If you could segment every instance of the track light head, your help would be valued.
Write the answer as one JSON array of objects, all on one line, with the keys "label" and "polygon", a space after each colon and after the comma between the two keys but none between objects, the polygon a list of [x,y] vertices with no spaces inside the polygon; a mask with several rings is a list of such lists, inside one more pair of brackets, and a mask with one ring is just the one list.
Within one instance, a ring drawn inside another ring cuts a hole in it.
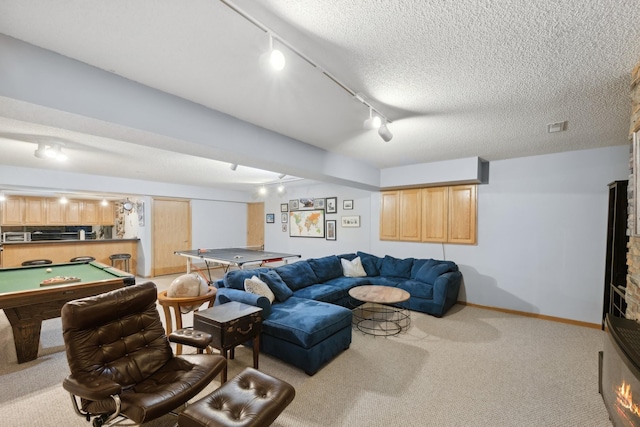
[{"label": "track light head", "polygon": [[59,161],[66,161],[68,158],[68,156],[62,152],[62,143],[38,143],[38,148],[34,152],[35,157],[42,159],[55,159]]},{"label": "track light head", "polygon": [[238,165],[239,164],[230,164],[230,168],[233,172],[234,171],[237,169]]},{"label": "track light head", "polygon": [[378,129],[378,133],[382,139],[386,142],[389,142],[393,137],[393,135],[387,126],[386,119],[382,126]]},{"label": "track light head", "polygon": [[269,60],[272,67],[275,71],[280,71],[284,68],[286,64],[286,60],[283,53],[278,49],[273,48],[273,39],[272,35],[269,35],[269,43],[270,53]]},{"label": "track light head", "polygon": [[379,128],[381,124],[381,120],[379,116],[377,115],[373,116],[373,111],[371,107],[369,107],[369,118],[365,120],[363,124],[363,128],[366,130],[370,130],[377,129]]}]

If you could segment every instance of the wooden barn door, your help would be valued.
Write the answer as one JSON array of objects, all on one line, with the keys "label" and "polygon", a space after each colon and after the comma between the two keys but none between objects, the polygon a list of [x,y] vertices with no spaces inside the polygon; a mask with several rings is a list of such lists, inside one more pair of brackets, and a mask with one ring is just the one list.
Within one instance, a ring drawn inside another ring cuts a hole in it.
[{"label": "wooden barn door", "polygon": [[174,254],[174,251],[191,249],[191,214],[190,201],[182,199],[166,199],[154,198],[152,204],[153,214],[152,212],[153,229],[152,234],[153,260],[152,275],[156,276],[186,272],[187,263],[185,258]]}]

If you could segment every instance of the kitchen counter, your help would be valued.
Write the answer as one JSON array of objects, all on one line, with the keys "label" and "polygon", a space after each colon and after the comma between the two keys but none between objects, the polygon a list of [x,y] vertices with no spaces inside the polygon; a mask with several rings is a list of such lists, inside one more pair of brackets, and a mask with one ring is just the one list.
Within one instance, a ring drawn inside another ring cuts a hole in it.
[{"label": "kitchen counter", "polygon": [[62,244],[67,243],[97,243],[116,242],[139,241],[139,238],[129,238],[127,239],[92,239],[82,240],[76,239],[54,240],[43,240],[21,241],[5,242],[1,244],[2,246],[17,245],[49,244],[60,243]]},{"label": "kitchen counter", "polygon": [[0,264],[3,268],[20,266],[24,261],[36,259],[48,259],[56,263],[68,263],[71,258],[82,256],[92,256],[99,262],[109,265],[112,264],[108,256],[118,253],[127,253],[131,255],[130,264],[130,272],[135,273],[137,264],[137,248],[139,239],[113,239],[79,240],[55,240],[20,242],[7,242],[2,244],[2,248]]}]

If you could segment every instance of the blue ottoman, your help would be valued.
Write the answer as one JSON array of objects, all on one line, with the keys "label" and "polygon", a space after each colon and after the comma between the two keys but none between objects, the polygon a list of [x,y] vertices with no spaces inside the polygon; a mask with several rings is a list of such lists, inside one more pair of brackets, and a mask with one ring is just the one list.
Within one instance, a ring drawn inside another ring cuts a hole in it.
[{"label": "blue ottoman", "polygon": [[315,374],[321,366],[332,359],[350,346],[352,329],[352,312],[347,308],[323,302],[294,297],[290,297],[286,301],[271,305],[271,313],[267,319],[263,321],[263,333],[261,339],[261,350],[297,367],[303,370],[309,375]]}]

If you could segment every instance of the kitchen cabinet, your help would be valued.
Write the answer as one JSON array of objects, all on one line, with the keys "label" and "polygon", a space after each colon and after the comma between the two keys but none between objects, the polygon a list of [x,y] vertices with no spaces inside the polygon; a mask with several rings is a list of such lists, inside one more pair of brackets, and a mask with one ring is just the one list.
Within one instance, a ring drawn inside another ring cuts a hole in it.
[{"label": "kitchen cabinet", "polygon": [[82,202],[77,200],[70,200],[66,203],[65,212],[65,221],[67,225],[82,225]]},{"label": "kitchen cabinet", "polygon": [[81,225],[99,225],[99,202],[95,201],[90,201],[86,200],[82,201],[81,212]]},{"label": "kitchen cabinet", "polygon": [[23,225],[24,223],[25,212],[24,203],[24,198],[20,197],[7,197],[5,201],[0,202],[0,206],[2,210],[2,214],[1,217],[2,221],[1,225]]},{"label": "kitchen cabinet", "polygon": [[47,220],[46,218],[47,225],[65,225],[65,211],[66,205],[61,203],[60,203],[59,199],[48,198],[50,199],[46,199],[47,211]]},{"label": "kitchen cabinet", "polygon": [[107,204],[105,205],[100,204],[99,209],[99,225],[111,226],[115,224],[115,207],[113,202],[107,202]]},{"label": "kitchen cabinet", "polygon": [[24,223],[31,225],[46,225],[46,206],[42,198],[25,198],[24,208],[25,210]]}]

